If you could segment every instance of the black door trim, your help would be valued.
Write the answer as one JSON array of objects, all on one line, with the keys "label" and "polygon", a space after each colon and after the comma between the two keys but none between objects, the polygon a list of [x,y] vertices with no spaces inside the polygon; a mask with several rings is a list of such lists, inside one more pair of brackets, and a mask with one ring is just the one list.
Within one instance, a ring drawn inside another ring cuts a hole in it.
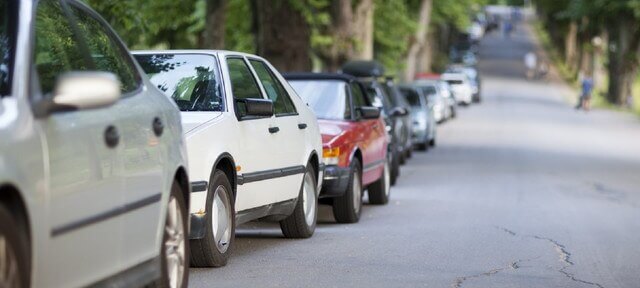
[{"label": "black door trim", "polygon": [[248,183],[260,181],[277,178],[289,176],[299,174],[304,174],[306,171],[306,167],[302,165],[294,166],[282,168],[260,171],[256,172],[246,173],[237,176],[237,181],[238,185],[242,185]]},{"label": "black door trim", "polygon": [[243,211],[239,211],[236,216],[236,225],[238,225],[262,218],[269,217],[270,219],[265,220],[273,220],[277,221],[281,220],[285,218],[291,214],[295,208],[297,204],[298,198],[294,198],[292,199],[283,201],[269,204],[248,209]]},{"label": "black door trim", "polygon": [[84,227],[98,223],[109,219],[155,203],[160,201],[163,193],[158,193],[149,197],[125,204],[125,205],[97,214],[66,224],[55,227],[51,230],[51,237],[56,237]]}]

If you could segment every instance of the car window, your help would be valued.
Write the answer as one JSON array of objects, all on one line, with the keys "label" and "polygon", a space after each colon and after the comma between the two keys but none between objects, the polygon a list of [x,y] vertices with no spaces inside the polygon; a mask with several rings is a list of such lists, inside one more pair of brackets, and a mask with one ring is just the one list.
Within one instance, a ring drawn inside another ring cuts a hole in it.
[{"label": "car window", "polygon": [[181,111],[224,111],[224,98],[222,94],[222,90],[219,72],[216,65],[216,58],[212,55],[186,54],[155,54],[153,55],[135,55],[135,57],[153,84],[174,100]]},{"label": "car window", "polygon": [[295,108],[287,92],[280,82],[276,78],[264,62],[256,60],[249,60],[260,81],[264,88],[268,98],[272,100],[274,104],[274,114],[277,115],[295,114],[296,112]]},{"label": "car window", "polygon": [[343,81],[335,80],[290,80],[290,84],[301,98],[305,101],[314,112],[318,118],[323,119],[340,120],[347,119],[351,117],[348,107],[350,107],[346,93],[347,86]]},{"label": "car window", "polygon": [[[246,63],[242,58],[227,58],[227,64],[231,83],[231,87],[234,99],[246,99],[253,98],[264,99],[254,77]],[[236,102],[236,112],[239,117],[242,117],[246,115],[246,107],[239,102]]]},{"label": "car window", "polygon": [[11,94],[11,87],[13,64],[15,41],[14,43],[15,27],[15,19],[11,3],[16,3],[9,1],[2,1],[0,4],[0,16],[1,14],[0,23],[0,97]]},{"label": "car window", "polygon": [[400,91],[403,95],[411,107],[421,107],[421,103],[419,94],[413,89],[407,88],[400,88]]},{"label": "car window", "polygon": [[435,87],[431,86],[424,86],[426,87],[422,87],[422,89],[424,94],[429,96],[438,94],[437,93],[437,91]]},{"label": "car window", "polygon": [[83,71],[94,70],[92,62],[89,57],[80,50],[81,43],[74,33],[65,13],[63,11],[60,2],[54,1],[40,1],[36,10],[35,29],[35,38],[34,63],[38,76],[42,93],[45,95],[50,94],[54,89],[56,80],[60,74],[72,71]]},{"label": "car window", "polygon": [[350,84],[353,98],[354,107],[358,107],[369,106],[368,102],[365,98],[365,96],[359,84],[355,82],[354,82]]},{"label": "car window", "polygon": [[97,71],[111,72],[117,76],[121,83],[121,90],[123,94],[136,90],[140,84],[140,76],[128,53],[119,40],[115,39],[112,32],[99,21],[87,12],[75,6],[70,7],[76,17],[76,23],[86,43],[93,62]]}]

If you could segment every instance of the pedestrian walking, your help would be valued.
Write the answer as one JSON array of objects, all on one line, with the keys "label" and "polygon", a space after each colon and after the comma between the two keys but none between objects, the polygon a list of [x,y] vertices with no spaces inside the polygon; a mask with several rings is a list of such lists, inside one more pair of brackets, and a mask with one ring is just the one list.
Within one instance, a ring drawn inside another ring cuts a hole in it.
[{"label": "pedestrian walking", "polygon": [[526,69],[526,76],[528,80],[535,78],[538,61],[537,56],[533,51],[531,51],[526,54],[524,58],[524,62]]},{"label": "pedestrian walking", "polygon": [[591,102],[592,93],[594,85],[593,79],[589,73],[584,73],[584,76],[582,77],[581,84],[582,91],[577,104],[575,108],[579,110],[580,109],[584,109],[585,111],[589,111]]}]

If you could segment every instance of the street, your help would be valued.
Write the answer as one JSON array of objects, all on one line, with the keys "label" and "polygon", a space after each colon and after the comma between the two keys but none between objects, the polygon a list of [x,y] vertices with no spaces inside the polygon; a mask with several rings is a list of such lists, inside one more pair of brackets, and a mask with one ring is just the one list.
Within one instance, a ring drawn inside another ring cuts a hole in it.
[{"label": "street", "polygon": [[526,27],[519,27],[510,40],[495,33],[485,38],[481,46],[479,65],[483,81],[483,103],[459,108],[458,119],[439,125],[437,147],[425,153],[415,152],[402,171],[397,185],[392,188],[391,201],[387,206],[365,205],[360,223],[348,225],[336,224],[329,206],[321,206],[318,228],[313,238],[302,240],[286,240],[275,223],[251,223],[238,229],[235,250],[226,267],[211,269],[190,269],[190,287],[608,287],[639,287],[640,279],[640,123],[635,116],[610,111],[598,110],[587,113],[572,109],[572,91],[557,80],[529,81],[525,79],[523,56],[534,47],[532,35]]}]

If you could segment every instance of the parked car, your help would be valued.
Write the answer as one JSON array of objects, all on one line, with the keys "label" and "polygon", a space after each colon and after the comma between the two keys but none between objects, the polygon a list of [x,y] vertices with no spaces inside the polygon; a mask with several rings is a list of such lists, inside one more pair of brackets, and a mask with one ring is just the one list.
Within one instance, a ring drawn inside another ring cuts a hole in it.
[{"label": "parked car", "polygon": [[[443,97],[443,93],[440,91],[441,87],[439,81],[427,80],[420,80],[413,83],[412,85],[421,90],[422,94],[427,98],[432,110],[433,116],[437,123],[441,123],[450,118],[451,111],[448,107],[447,103],[447,99]],[[415,105],[412,105],[412,110],[414,109]],[[406,98],[406,92],[405,95]]]},{"label": "parked car", "polygon": [[434,89],[432,94],[427,94],[430,90],[424,88],[427,87],[434,88],[430,86],[404,85],[399,88],[403,95],[407,100],[411,107],[411,114],[414,124],[412,134],[412,140],[419,150],[424,151],[428,150],[429,147],[435,146],[436,142],[436,131],[437,121],[435,116],[436,112],[433,100],[440,97]]},{"label": "parked car", "polygon": [[472,103],[473,99],[473,90],[472,86],[468,77],[465,73],[445,73],[440,77],[450,85],[457,103],[461,105],[468,105]]},{"label": "parked car", "polygon": [[315,115],[269,62],[257,56],[227,51],[185,50],[179,51],[140,51],[135,53],[137,59],[153,83],[177,104],[180,109],[185,133],[192,189],[191,200],[191,257],[193,266],[214,267],[226,265],[234,244],[236,225],[259,219],[278,221],[285,238],[310,238],[316,228],[318,191],[323,179],[322,142]]},{"label": "parked car", "polygon": [[442,96],[443,99],[445,99],[445,104],[447,108],[449,111],[448,115],[449,115],[448,119],[452,119],[456,117],[457,113],[457,107],[456,109],[457,104],[451,87],[448,82],[447,82],[443,80],[438,80],[438,82]]},{"label": "parked car", "polygon": [[189,181],[186,171],[186,153],[183,141],[179,113],[174,104],[148,82],[123,43],[105,21],[82,2],[73,0],[53,1],[3,1],[0,5],[0,72],[0,248],[0,264],[2,268],[2,287],[65,287],[110,286],[135,287],[153,284],[162,287],[187,287],[189,255],[189,245],[184,236],[188,234]]},{"label": "parked car", "polygon": [[473,67],[469,66],[458,65],[454,65],[447,68],[447,73],[462,73],[466,74],[468,78],[472,88],[473,98],[473,103],[477,103],[481,102],[481,83],[480,76],[477,69]]},{"label": "parked car", "polygon": [[387,157],[388,137],[385,130],[385,124],[381,116],[379,108],[373,106],[367,98],[364,86],[351,76],[344,74],[295,73],[283,75],[317,115],[323,140],[323,157],[325,165],[324,183],[320,194],[320,198],[329,198],[337,223],[353,223],[359,220],[361,210],[363,189],[367,189],[370,204],[385,204],[389,201],[390,189],[390,164]]},{"label": "parked car", "polygon": [[411,157],[411,153],[413,148],[411,139],[412,121],[409,112],[409,108],[406,102],[391,79],[384,78],[384,67],[379,63],[375,61],[349,61],[342,68],[342,72],[357,77],[362,80],[369,91],[370,100],[377,106],[382,108],[386,114],[393,119],[393,131],[395,139],[394,145],[397,150],[399,163],[404,164],[406,158]]}]

